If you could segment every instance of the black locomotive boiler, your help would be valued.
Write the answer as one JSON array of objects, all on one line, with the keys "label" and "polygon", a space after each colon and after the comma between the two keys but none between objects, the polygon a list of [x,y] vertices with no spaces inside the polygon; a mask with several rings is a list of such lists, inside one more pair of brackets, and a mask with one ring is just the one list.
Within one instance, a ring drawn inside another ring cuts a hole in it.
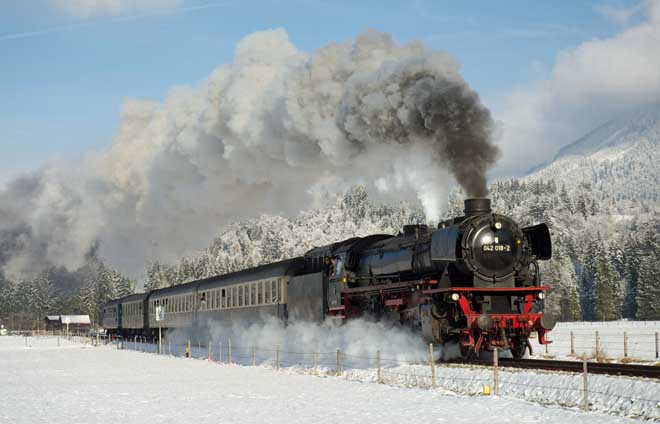
[{"label": "black locomotive boiler", "polygon": [[[421,333],[424,338],[435,343],[458,342],[464,356],[476,355],[482,350],[509,349],[515,357],[521,357],[527,348],[531,351],[530,337],[535,332],[541,345],[548,343],[546,336],[556,321],[543,313],[543,301],[547,287],[540,285],[537,261],[551,258],[551,242],[548,227],[544,224],[522,228],[509,217],[491,212],[490,199],[466,199],[464,215],[441,223],[435,228],[419,225],[406,226],[400,235],[374,235],[346,240],[310,250],[303,256],[255,268],[115,300],[104,307],[104,324],[111,333],[132,334],[152,334],[155,328],[190,328],[196,331],[208,331],[208,325],[223,325],[234,320],[253,322],[272,316],[285,320],[345,320],[364,316],[397,322]],[[155,322],[155,308],[161,308],[166,316],[163,322]],[[137,314],[142,328],[135,328],[135,317],[129,314]]]}]

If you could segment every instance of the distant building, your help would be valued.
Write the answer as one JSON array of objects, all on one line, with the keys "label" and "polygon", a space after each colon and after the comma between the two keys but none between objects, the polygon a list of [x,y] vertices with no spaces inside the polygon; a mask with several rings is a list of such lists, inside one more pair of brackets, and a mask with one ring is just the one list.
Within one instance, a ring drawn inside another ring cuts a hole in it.
[{"label": "distant building", "polygon": [[47,316],[44,320],[45,327],[46,331],[59,331],[61,328],[60,320],[60,316],[58,315],[56,316]]},{"label": "distant building", "polygon": [[89,315],[52,315],[44,318],[44,320],[46,331],[66,331],[67,325],[70,332],[86,331],[91,328],[91,321]]}]

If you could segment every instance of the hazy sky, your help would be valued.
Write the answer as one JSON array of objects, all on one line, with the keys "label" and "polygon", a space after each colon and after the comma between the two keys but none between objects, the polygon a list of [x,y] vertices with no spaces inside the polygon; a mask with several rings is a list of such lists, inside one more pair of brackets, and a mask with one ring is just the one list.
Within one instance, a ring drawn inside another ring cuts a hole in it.
[{"label": "hazy sky", "polygon": [[345,41],[370,28],[391,33],[399,41],[420,40],[430,47],[447,50],[461,62],[463,76],[498,117],[507,113],[512,92],[544,80],[552,71],[559,53],[593,40],[611,38],[639,19],[637,2],[612,1],[608,2],[566,1],[539,2],[517,1],[332,1],[82,0],[3,0],[0,6],[0,182],[37,168],[53,155],[68,158],[109,145],[118,125],[123,100],[130,97],[163,100],[171,88],[180,85],[197,85],[219,65],[231,61],[236,42],[254,31],[283,27],[297,48],[310,52],[332,41]]}]

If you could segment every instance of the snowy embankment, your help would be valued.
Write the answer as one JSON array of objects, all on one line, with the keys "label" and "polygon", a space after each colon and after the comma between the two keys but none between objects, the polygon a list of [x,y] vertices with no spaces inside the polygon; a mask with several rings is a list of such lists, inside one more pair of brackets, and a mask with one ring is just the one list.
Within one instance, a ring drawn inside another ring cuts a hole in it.
[{"label": "snowy embankment", "polygon": [[[0,337],[0,400],[0,423],[66,423],[70,422],[131,424],[147,422],[172,423],[190,422],[201,423],[300,423],[337,421],[347,423],[382,422],[436,422],[469,423],[491,417],[499,423],[540,422],[555,423],[577,420],[582,423],[626,423],[635,421],[627,418],[521,401],[510,397],[515,394],[503,383],[501,397],[465,396],[440,388],[434,390],[398,387],[413,382],[411,373],[428,374],[428,367],[412,365],[387,369],[384,374],[385,382],[394,384],[358,384],[350,380],[375,381],[375,370],[349,370],[341,377],[332,376],[333,369],[319,369],[322,378],[306,374],[312,371],[291,366],[278,373],[267,366],[249,367],[178,358],[69,343],[61,340],[58,348],[56,338],[30,338],[26,344],[22,337]],[[442,367],[438,369],[438,383],[443,386],[448,376],[459,382],[452,389],[458,392],[477,392],[490,375],[487,369],[465,369]],[[612,386],[630,393],[660,393],[659,383],[638,380],[612,379]],[[545,384],[563,387],[573,383],[573,376],[551,375],[544,380]],[[527,372],[518,374],[502,372],[501,380],[540,380],[540,375]],[[538,388],[524,396],[533,400]],[[594,383],[602,377],[591,377]],[[638,413],[649,418],[657,416]]]},{"label": "snowy embankment", "polygon": [[[627,360],[637,362],[660,362],[656,355],[656,338],[660,331],[660,321],[615,321],[611,322],[572,322],[558,323],[554,330],[549,334],[552,342],[548,347],[548,354],[570,360],[571,348],[571,333],[573,333],[573,355],[578,356],[584,355],[594,356],[598,345],[599,356],[615,360],[620,360],[624,358],[624,351],[627,347]],[[545,355],[545,350],[535,346],[536,350],[535,356]]]}]

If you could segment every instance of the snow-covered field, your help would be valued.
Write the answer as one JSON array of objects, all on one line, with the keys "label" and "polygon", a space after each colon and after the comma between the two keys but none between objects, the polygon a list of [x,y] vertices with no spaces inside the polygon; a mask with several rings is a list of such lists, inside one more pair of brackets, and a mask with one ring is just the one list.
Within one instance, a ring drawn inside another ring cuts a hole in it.
[{"label": "snow-covered field", "polygon": [[[574,322],[558,323],[549,338],[554,342],[547,347],[549,355],[568,356],[571,352],[571,331],[573,335],[573,348],[574,354],[579,356],[583,354],[592,355],[596,352],[596,336],[599,340],[599,349],[602,356],[613,359],[624,359],[624,332],[627,337],[628,360],[658,362],[660,361],[656,356],[656,333],[660,333],[660,321],[615,321],[611,322]],[[544,350],[534,343],[536,354],[545,354]]]},{"label": "snow-covered field", "polygon": [[[583,423],[617,423],[636,422],[632,419],[558,406],[544,406],[533,401],[537,388],[524,395],[532,401],[513,399],[514,381],[502,385],[502,397],[466,396],[441,388],[432,390],[404,387],[413,374],[428,374],[428,367],[408,365],[408,369],[388,369],[385,374],[386,384],[367,383],[375,379],[374,370],[352,370],[341,377],[331,376],[330,369],[321,370],[320,377],[294,366],[278,372],[267,366],[220,365],[212,362],[186,359],[71,343],[53,338],[29,338],[15,337],[1,337],[0,345],[0,423],[7,423],[200,423],[284,423],[337,422],[352,423],[375,422],[447,422],[456,423],[482,421],[486,417],[499,423],[536,423],[573,421]],[[455,389],[477,388],[490,378],[488,370],[439,367],[438,382],[453,376],[465,387]],[[660,384],[647,381],[599,377],[612,380],[611,387],[598,384],[602,390],[619,387],[630,394],[644,393],[647,397],[660,394]],[[565,387],[578,377],[555,375],[544,381],[549,386]],[[502,372],[502,381],[522,378],[537,381],[544,377],[528,372],[524,373]],[[655,415],[647,410],[643,416],[660,418],[656,404]]]}]

